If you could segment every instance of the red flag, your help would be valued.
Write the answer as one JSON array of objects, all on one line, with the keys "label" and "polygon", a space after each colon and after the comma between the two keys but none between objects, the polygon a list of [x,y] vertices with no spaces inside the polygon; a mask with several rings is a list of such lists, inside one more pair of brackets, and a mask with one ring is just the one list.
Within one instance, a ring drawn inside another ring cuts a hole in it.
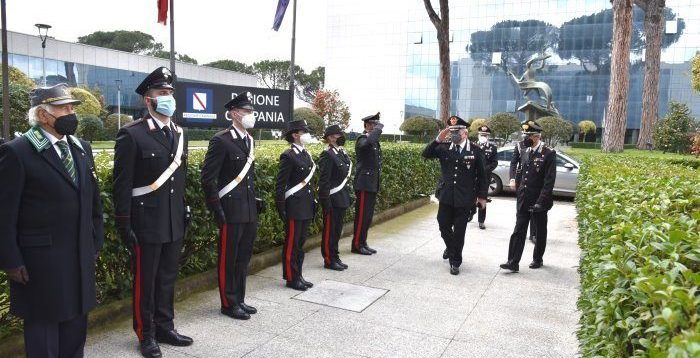
[{"label": "red flag", "polygon": [[168,16],[169,0],[156,0],[159,2],[157,3],[158,9],[158,22],[164,24],[162,25],[166,25],[167,20]]}]

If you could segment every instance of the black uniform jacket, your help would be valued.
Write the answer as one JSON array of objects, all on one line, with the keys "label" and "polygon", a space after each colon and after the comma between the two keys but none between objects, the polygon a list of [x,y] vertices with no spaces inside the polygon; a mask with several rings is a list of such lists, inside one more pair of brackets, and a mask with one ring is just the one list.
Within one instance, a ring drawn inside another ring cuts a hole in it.
[{"label": "black uniform jacket", "polygon": [[474,205],[477,198],[487,198],[488,184],[486,173],[484,154],[479,147],[472,142],[465,146],[459,154],[455,151],[452,144],[433,141],[427,145],[423,152],[423,156],[428,159],[436,158],[440,160],[441,170],[441,175],[436,192],[436,196],[440,203],[457,207],[469,207]]},{"label": "black uniform jacket", "polygon": [[[36,127],[23,136],[0,146],[0,269],[10,269],[25,265],[30,281],[25,285],[10,281],[11,313],[24,319],[54,322],[64,321],[86,313],[96,306],[95,285],[95,255],[102,248],[104,234],[101,199],[96,177],[91,147],[88,143],[73,137],[67,137],[77,172],[77,185],[72,179],[50,141]],[[33,132],[35,136],[30,140],[28,134]]]},{"label": "black uniform jacket", "polygon": [[201,169],[201,183],[203,187],[208,207],[213,211],[222,206],[228,223],[244,223],[257,221],[257,214],[255,198],[256,196],[254,184],[254,162],[244,177],[239,177],[240,181],[236,187],[219,199],[218,192],[238,177],[246,164],[250,151],[246,144],[245,138],[241,136],[236,130],[231,128],[217,133],[210,141],[208,150]]},{"label": "black uniform jacket", "polygon": [[381,133],[380,129],[376,128],[369,133],[364,133],[357,138],[355,147],[356,151],[356,169],[354,181],[354,191],[378,192],[381,181],[381,167],[382,163],[381,152],[381,147],[379,141]]},{"label": "black uniform jacket", "polygon": [[482,151],[484,155],[486,172],[487,172],[487,175],[493,172],[497,168],[498,164],[497,153],[498,155],[498,150],[496,145],[490,142],[488,142],[483,144],[479,143],[479,147]]},{"label": "black uniform jacket", "polygon": [[140,243],[157,244],[183,240],[185,228],[185,182],[187,163],[187,137],[183,138],[183,148],[180,165],[169,179],[158,189],[148,194],[132,197],[132,189],[150,185],[163,173],[173,160],[176,153],[180,135],[186,135],[173,131],[174,143],[171,149],[161,129],[154,122],[152,130],[149,126],[147,117],[123,126],[118,133],[115,146],[113,179],[113,198],[117,225],[130,225]]},{"label": "black uniform jacket", "polygon": [[304,220],[314,219],[315,201],[310,182],[305,183],[305,186],[285,200],[285,192],[305,180],[311,171],[313,164],[311,156],[307,150],[301,151],[293,147],[284,151],[280,156],[279,172],[277,176],[275,200],[279,207],[284,202],[287,219]]},{"label": "black uniform jacket", "polygon": [[341,185],[349,173],[350,169],[351,159],[344,150],[335,148],[328,148],[321,153],[319,161],[319,168],[320,172],[318,184],[319,186],[319,197],[322,203],[328,207],[341,208],[347,208],[351,205],[351,200],[347,181],[341,190],[333,194],[329,194],[330,190]]},{"label": "black uniform jacket", "polygon": [[537,151],[529,151],[524,148],[520,154],[521,170],[516,175],[515,179],[518,190],[518,200],[524,199],[523,204],[529,207],[530,205],[539,204],[549,211],[553,205],[553,198],[552,193],[556,178],[556,152],[552,149],[542,144]]}]

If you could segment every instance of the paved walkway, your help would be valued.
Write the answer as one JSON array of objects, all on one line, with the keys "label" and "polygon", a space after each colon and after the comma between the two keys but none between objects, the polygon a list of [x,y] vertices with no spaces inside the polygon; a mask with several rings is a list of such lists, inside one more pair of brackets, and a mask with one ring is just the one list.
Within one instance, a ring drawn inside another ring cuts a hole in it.
[{"label": "paved walkway", "polygon": [[[361,312],[356,312],[303,301],[293,297],[300,293],[284,287],[279,264],[249,276],[247,303],[257,307],[260,311],[249,321],[233,320],[219,313],[219,298],[216,290],[201,293],[178,304],[176,308],[176,325],[179,331],[194,338],[195,345],[183,348],[162,346],[164,357],[514,357],[574,357],[577,353],[576,327],[578,319],[575,303],[578,292],[578,276],[576,271],[579,255],[576,239],[575,209],[572,202],[557,202],[549,217],[549,240],[543,269],[528,270],[533,244],[527,243],[520,273],[511,274],[499,269],[498,264],[505,261],[509,236],[515,220],[514,198],[495,198],[488,208],[487,230],[481,231],[473,224],[469,224],[460,276],[449,275],[449,265],[440,257],[445,246],[439,236],[436,220],[437,204],[432,204],[372,228],[370,232],[370,244],[380,252],[370,257],[349,254],[349,239],[341,241],[341,257],[350,266],[349,270],[338,272],[323,269],[319,248],[307,254],[304,277],[318,285],[341,282],[389,290]],[[139,357],[130,321],[121,323],[112,331],[89,336],[86,357]]]}]

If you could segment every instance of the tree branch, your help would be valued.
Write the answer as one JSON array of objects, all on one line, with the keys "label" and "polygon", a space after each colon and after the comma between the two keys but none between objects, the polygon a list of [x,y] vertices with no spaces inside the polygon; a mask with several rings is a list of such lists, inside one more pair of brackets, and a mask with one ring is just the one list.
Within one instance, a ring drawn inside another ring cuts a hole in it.
[{"label": "tree branch", "polygon": [[440,30],[441,20],[433,8],[431,4],[431,0],[423,0],[426,10],[431,21],[438,31]]}]

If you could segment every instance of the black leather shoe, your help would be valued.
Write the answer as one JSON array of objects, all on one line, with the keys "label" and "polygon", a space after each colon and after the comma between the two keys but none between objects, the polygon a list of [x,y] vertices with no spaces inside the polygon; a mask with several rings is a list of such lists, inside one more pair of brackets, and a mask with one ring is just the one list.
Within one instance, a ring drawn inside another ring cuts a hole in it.
[{"label": "black leather shoe", "polygon": [[511,262],[512,261],[509,261],[505,263],[500,265],[500,268],[504,269],[509,270],[512,272],[518,272],[519,270],[519,265]]},{"label": "black leather shoe", "polygon": [[442,258],[445,260],[449,258],[448,250],[446,249],[443,251]]},{"label": "black leather shoe", "polygon": [[148,337],[140,342],[140,350],[143,357],[150,358],[158,358],[162,357],[162,354],[158,344],[154,338]]},{"label": "black leather shoe", "polygon": [[349,266],[341,261],[340,259],[336,259],[336,262],[345,269],[347,269]]},{"label": "black leather shoe", "polygon": [[351,251],[353,253],[364,255],[372,255],[372,253],[368,251],[363,247],[361,247],[358,249],[353,248]]},{"label": "black leather shoe", "polygon": [[366,245],[365,244],[364,249],[368,251],[372,254],[376,254],[377,252],[377,250],[373,249]]},{"label": "black leather shoe", "polygon": [[313,283],[310,282],[304,279],[303,276],[300,276],[298,280],[308,288],[312,288],[314,286]]},{"label": "black leather shoe", "polygon": [[479,225],[479,229],[483,230],[486,229],[485,225],[483,225],[485,224],[480,222]]},{"label": "black leather shoe", "polygon": [[235,319],[243,320],[247,320],[251,318],[249,313],[247,313],[244,309],[237,305],[235,305],[230,307],[221,309],[221,313]]},{"label": "black leather shoe", "polygon": [[168,331],[164,331],[156,330],[156,341],[159,343],[163,343],[174,346],[179,346],[183,347],[192,345],[193,339],[189,337],[180,334],[175,330]]},{"label": "black leather shoe", "polygon": [[300,291],[305,291],[309,288],[308,287],[298,280],[294,280],[296,281],[287,281],[286,286],[287,287]]},{"label": "black leather shoe", "polygon": [[530,237],[529,235],[529,240],[533,243],[537,242],[536,241],[536,236],[532,235]]},{"label": "black leather shoe", "polygon": [[541,261],[534,261],[530,263],[529,266],[530,269],[537,269],[542,267],[543,266],[543,262]]},{"label": "black leather shoe", "polygon": [[341,266],[338,262],[334,261],[333,261],[329,264],[324,264],[325,269],[329,269],[337,271],[341,271],[345,270],[345,267]]},{"label": "black leather shoe", "polygon": [[458,275],[459,273],[459,267],[458,267],[454,265],[450,265],[450,274],[454,275]]},{"label": "black leather shoe", "polygon": [[242,301],[239,305],[246,313],[251,314],[255,314],[257,313],[257,309],[254,307],[250,306],[243,302]]}]

